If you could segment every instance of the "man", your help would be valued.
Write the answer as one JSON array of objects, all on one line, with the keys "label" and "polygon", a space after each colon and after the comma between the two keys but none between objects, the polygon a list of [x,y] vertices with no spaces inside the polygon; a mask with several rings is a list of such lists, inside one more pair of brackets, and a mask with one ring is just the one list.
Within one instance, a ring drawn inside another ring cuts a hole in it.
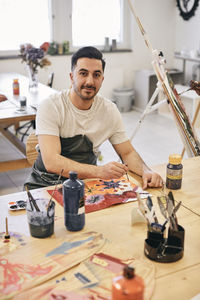
[{"label": "man", "polygon": [[0,95],[0,102],[6,101],[7,99],[7,97],[5,95],[1,94]]},{"label": "man", "polygon": [[[31,176],[25,184],[29,189],[56,184],[58,176],[63,169],[62,180],[65,180],[69,175],[70,170],[77,171],[79,178],[94,178],[109,179],[120,178],[129,170],[141,176],[143,181],[143,188],[152,187],[159,187],[163,184],[160,176],[152,171],[143,161],[139,155],[134,149],[126,135],[122,122],[121,116],[115,104],[109,100],[97,95],[104,79],[104,74],[105,62],[100,51],[93,47],[83,47],[76,52],[72,57],[72,61],[70,77],[71,81],[71,90],[60,92],[43,101],[39,107],[36,119],[36,133],[38,136],[40,153],[33,167]],[[113,161],[101,166],[96,166],[98,147],[108,138],[118,155],[126,164]]]}]

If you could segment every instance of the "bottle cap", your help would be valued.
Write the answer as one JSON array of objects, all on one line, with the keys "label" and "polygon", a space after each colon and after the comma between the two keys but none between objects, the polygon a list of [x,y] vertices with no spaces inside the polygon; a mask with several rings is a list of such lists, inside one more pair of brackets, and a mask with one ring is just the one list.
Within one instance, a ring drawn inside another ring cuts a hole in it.
[{"label": "bottle cap", "polygon": [[14,82],[18,82],[18,79],[13,79]]},{"label": "bottle cap", "polygon": [[130,279],[134,277],[135,276],[134,271],[135,271],[133,267],[127,266],[125,266],[123,270],[123,273],[124,277]]},{"label": "bottle cap", "polygon": [[74,171],[70,171],[69,174],[70,179],[72,180],[76,180],[77,178],[77,173]]},{"label": "bottle cap", "polygon": [[181,164],[182,158],[180,154],[171,154],[169,157],[169,163],[172,164],[176,165]]}]

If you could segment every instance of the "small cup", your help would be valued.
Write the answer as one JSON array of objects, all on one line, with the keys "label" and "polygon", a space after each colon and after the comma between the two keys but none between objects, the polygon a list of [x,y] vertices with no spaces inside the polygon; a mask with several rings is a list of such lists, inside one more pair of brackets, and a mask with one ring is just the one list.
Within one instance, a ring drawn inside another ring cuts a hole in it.
[{"label": "small cup", "polygon": [[55,202],[53,201],[52,200],[51,204],[47,210],[47,208],[49,201],[49,199],[43,199],[39,198],[41,199],[35,199],[36,204],[40,211],[36,211],[34,204],[31,202],[27,201],[27,205],[26,209],[29,228],[31,236],[38,238],[45,238],[51,236],[54,232],[54,224],[55,206]]},{"label": "small cup", "polygon": [[27,100],[25,96],[21,96],[23,97],[20,97],[20,109],[21,111],[25,111],[27,107]]}]

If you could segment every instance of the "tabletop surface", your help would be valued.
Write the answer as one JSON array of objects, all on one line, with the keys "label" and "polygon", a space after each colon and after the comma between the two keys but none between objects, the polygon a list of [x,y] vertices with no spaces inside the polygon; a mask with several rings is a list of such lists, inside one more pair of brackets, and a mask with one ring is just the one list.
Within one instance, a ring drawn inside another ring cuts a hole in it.
[{"label": "tabletop surface", "polygon": [[[44,84],[38,83],[38,90],[35,92],[30,92],[28,87],[29,81],[27,77],[20,74],[14,73],[0,73],[0,93],[4,94],[9,100],[1,103],[0,104],[0,122],[4,122],[6,120],[12,119],[14,118],[19,119],[23,117],[29,119],[30,116],[35,116],[37,107],[39,102],[43,100],[52,94],[57,92],[56,90],[51,88]],[[19,97],[24,95],[27,99],[27,112],[18,112],[17,109],[19,106]],[[12,84],[14,78],[18,78],[20,86],[20,96],[13,96]]]},{"label": "tabletop surface", "polygon": [[[174,197],[176,201],[182,201],[183,206],[177,211],[178,222],[185,230],[185,246],[183,258],[176,262],[170,263],[161,263],[153,262],[156,271],[155,274],[156,283],[152,299],[155,300],[163,300],[167,299],[186,300],[190,299],[200,292],[199,278],[200,276],[200,197],[200,156],[183,160],[183,180],[181,189],[173,192]],[[131,202],[121,205],[117,205],[98,211],[92,213],[86,214],[86,223],[85,228],[80,232],[94,231],[102,234],[107,239],[119,245],[124,248],[127,254],[137,259],[141,258],[148,260],[144,255],[144,241],[147,235],[147,224],[141,223],[131,225],[131,216],[132,210],[138,207],[137,202]],[[10,231],[16,231],[29,236],[29,232],[26,215],[25,211],[15,212],[8,211],[8,202],[13,201],[27,199],[26,192],[21,192],[0,197],[0,232],[5,231],[5,227],[4,220],[7,215]],[[64,216],[63,207],[56,203],[56,215],[58,218],[55,224],[55,230],[54,237],[58,235],[61,229],[64,236],[69,236],[73,234],[64,229]],[[51,198],[45,188],[31,191],[35,198],[40,197]],[[161,195],[161,189],[151,189],[147,190],[152,194],[152,199],[157,212],[156,200],[156,196]],[[153,167],[158,172],[165,178],[166,170],[166,164]],[[134,182],[141,185],[141,178],[131,173]],[[43,245],[45,240],[40,240]]]}]

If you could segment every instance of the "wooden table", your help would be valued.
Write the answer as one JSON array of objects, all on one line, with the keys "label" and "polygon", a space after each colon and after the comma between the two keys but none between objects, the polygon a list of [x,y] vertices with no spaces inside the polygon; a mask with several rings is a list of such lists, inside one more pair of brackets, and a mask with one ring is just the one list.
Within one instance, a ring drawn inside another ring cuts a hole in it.
[{"label": "wooden table", "polygon": [[[154,300],[167,300],[171,299],[182,300],[189,300],[200,292],[200,286],[199,282],[200,274],[200,217],[182,206],[177,213],[179,224],[185,228],[185,247],[183,259],[173,263],[160,263],[152,262],[156,270],[156,284],[152,298]],[[142,258],[148,261],[144,254],[144,241],[146,237],[147,229],[146,224],[142,223],[131,225],[131,213],[132,209],[137,207],[137,202],[117,205],[100,211],[86,214],[86,225],[82,232],[91,231],[95,231],[103,234],[105,238],[109,239],[125,249],[128,257],[130,255],[136,258]],[[176,201],[182,201],[182,204],[190,208],[200,215],[200,156],[183,160],[183,180],[181,189],[173,192]],[[29,235],[29,231],[25,212],[8,212],[7,203],[12,200],[23,199],[27,196],[22,192],[0,197],[0,232],[5,231],[5,226],[3,221],[6,216],[8,217],[9,227],[9,231],[15,231]],[[59,217],[55,225],[55,237],[62,228],[63,237],[70,233],[65,230],[63,216],[64,216],[63,207],[56,203],[56,215]],[[160,195],[160,189],[149,189],[155,206],[157,202],[155,196]],[[36,197],[38,193],[42,193],[43,197],[50,197],[45,189],[32,190],[33,195]],[[154,168],[165,178],[166,165],[162,165]],[[141,178],[132,174],[133,179],[136,183],[141,184]],[[40,243],[46,243],[42,239]]]},{"label": "wooden table", "polygon": [[[8,101],[0,103],[0,131],[5,138],[8,139],[26,158],[25,144],[16,136],[9,130],[10,126],[17,124],[22,121],[28,121],[35,120],[36,113],[36,109],[39,102],[46,98],[57,91],[43,84],[39,83],[37,92],[30,92],[28,86],[29,82],[28,78],[19,74],[13,73],[0,73],[0,92],[8,97]],[[10,161],[0,162],[0,172],[30,167],[30,165],[25,157],[22,159],[14,160]],[[20,86],[20,96],[26,96],[27,100],[27,110],[24,112],[17,112],[17,108],[19,107],[19,96],[13,96],[12,87],[13,79],[18,77]]]}]

